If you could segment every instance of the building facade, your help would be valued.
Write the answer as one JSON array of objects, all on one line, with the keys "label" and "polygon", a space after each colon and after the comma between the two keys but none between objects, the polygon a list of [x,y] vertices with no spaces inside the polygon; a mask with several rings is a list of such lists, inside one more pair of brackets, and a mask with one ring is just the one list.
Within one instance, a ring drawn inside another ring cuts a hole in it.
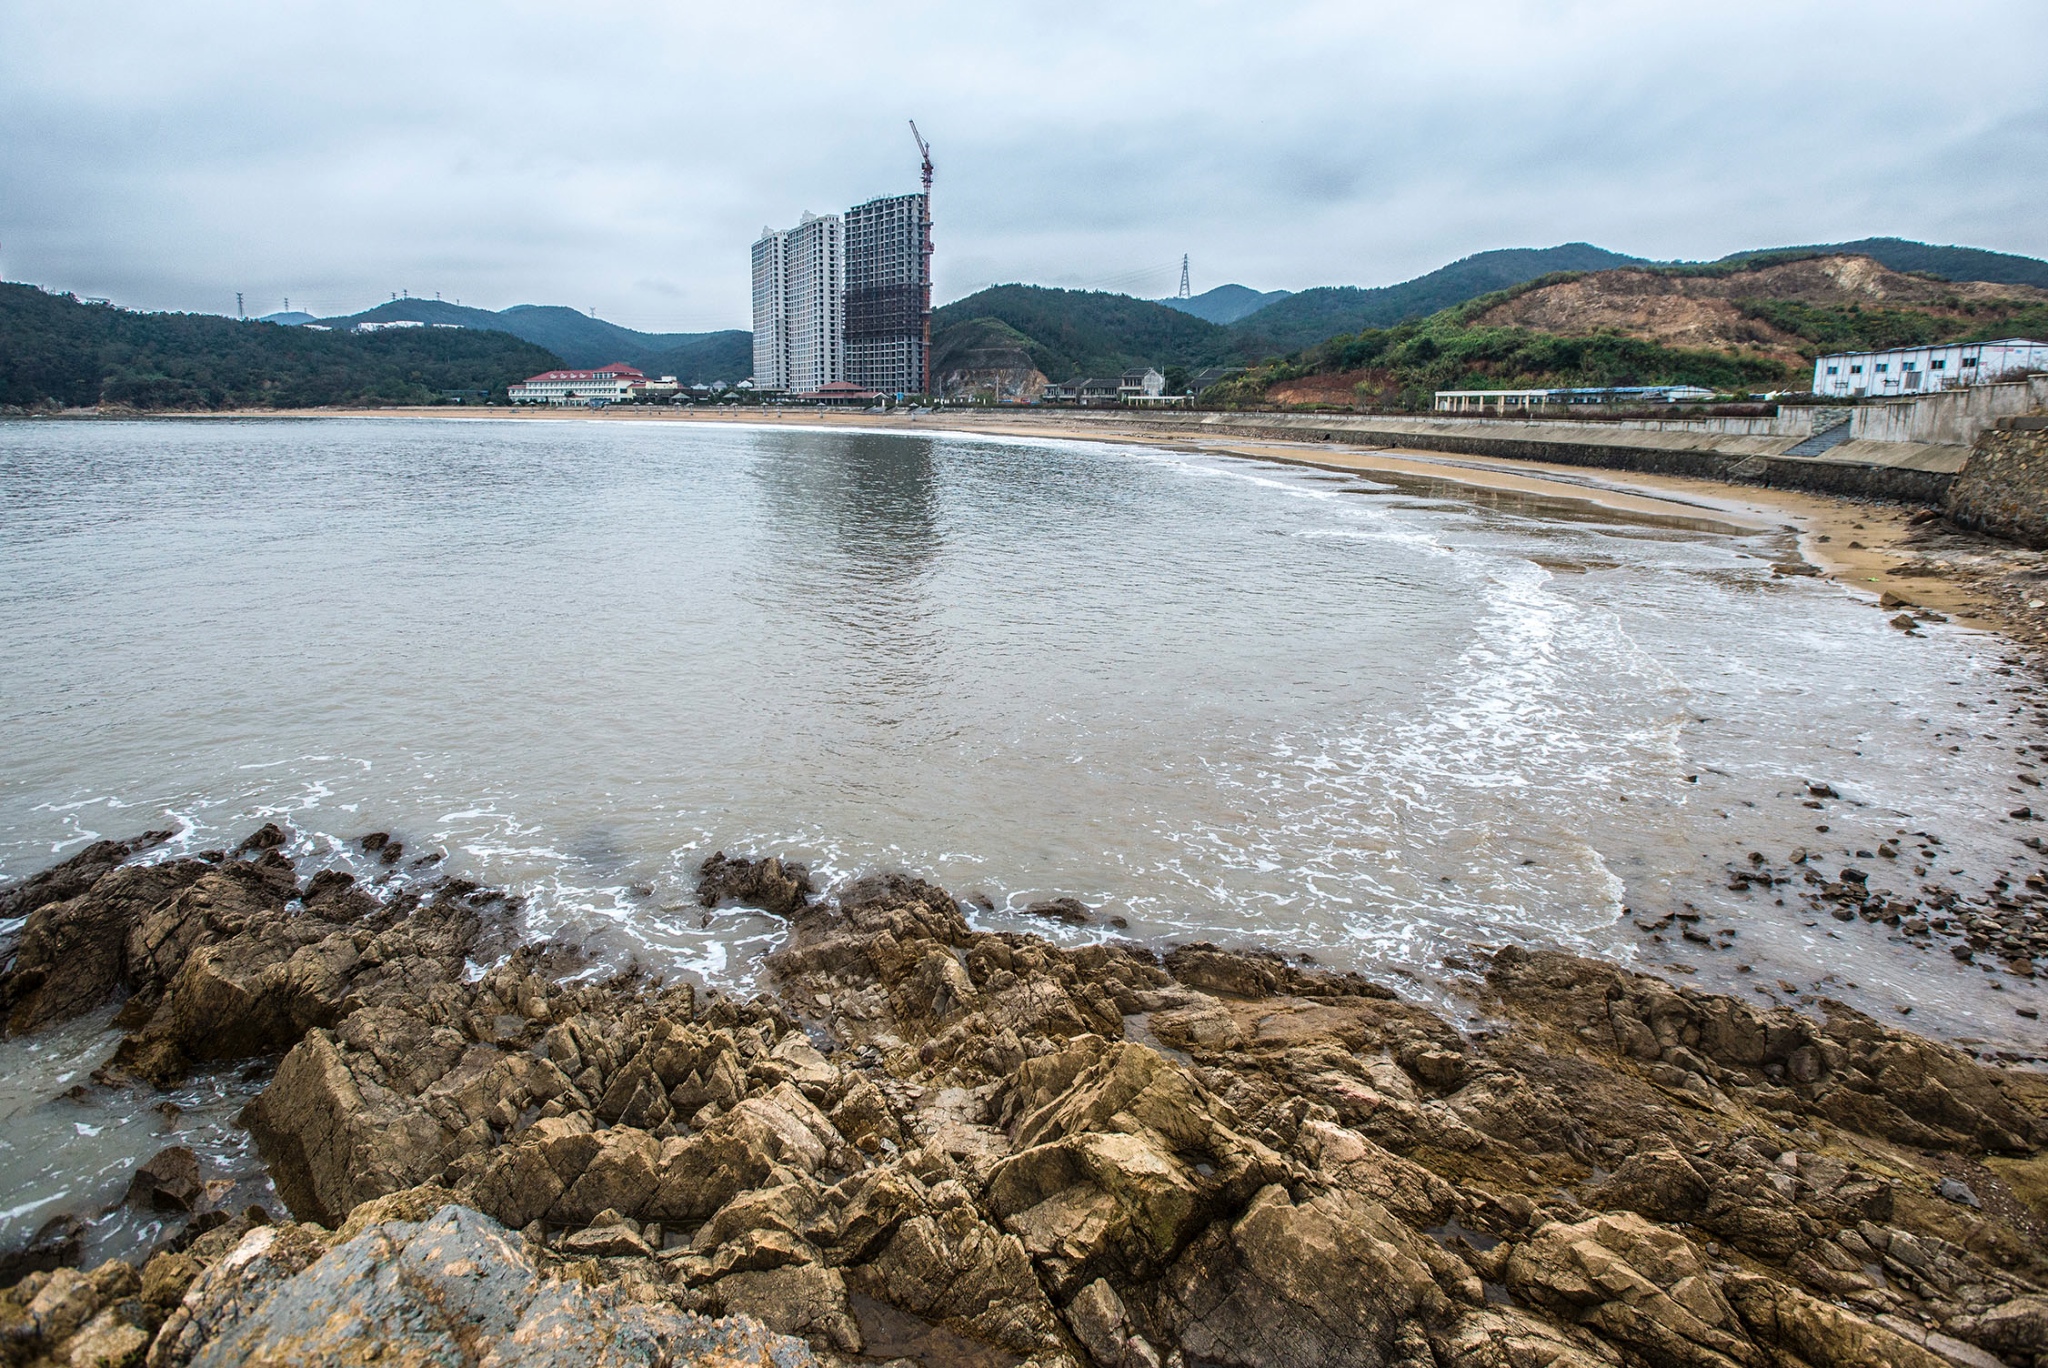
[{"label": "building facade", "polygon": [[783,232],[767,231],[754,245],[754,320],[755,388],[770,392],[814,392],[845,377],[844,300],[845,282],[844,229],[840,216],[805,214],[796,228]]},{"label": "building facade", "polygon": [[857,385],[889,395],[921,394],[927,385],[926,328],[929,299],[928,258],[924,249],[926,198],[922,193],[872,199],[848,211],[845,220],[845,283],[844,328],[847,380]]},{"label": "building facade", "polygon": [[1713,399],[1715,390],[1689,385],[1631,386],[1554,388],[1515,390],[1447,390],[1434,392],[1434,410],[1438,412],[1498,412],[1506,408],[1622,404],[1670,404],[1701,403]]},{"label": "building facade", "polygon": [[752,289],[753,307],[753,378],[758,389],[781,391],[787,389],[789,369],[787,311],[787,233],[764,228],[762,236],[753,245]]},{"label": "building facade", "polygon": [[508,388],[508,399],[514,404],[535,404],[557,406],[595,406],[657,396],[672,396],[680,390],[675,376],[652,379],[637,369],[622,363],[587,370],[555,370],[536,375]]},{"label": "building facade", "polygon": [[2048,368],[2048,343],[2024,339],[2004,339],[1986,342],[1962,343],[1821,356],[1815,363],[1813,392],[1822,396],[1850,398],[1894,396],[1991,382],[2010,376]]}]

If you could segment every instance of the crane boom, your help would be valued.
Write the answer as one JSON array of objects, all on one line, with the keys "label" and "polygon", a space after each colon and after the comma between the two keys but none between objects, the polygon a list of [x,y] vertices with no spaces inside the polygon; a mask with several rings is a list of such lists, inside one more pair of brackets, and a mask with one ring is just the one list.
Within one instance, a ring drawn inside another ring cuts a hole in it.
[{"label": "crane boom", "polygon": [[921,176],[923,188],[928,193],[931,188],[934,168],[931,158],[929,145],[919,132],[914,120],[910,120],[910,127],[921,154],[922,160]]},{"label": "crane boom", "polygon": [[930,197],[934,169],[929,146],[911,119],[910,127],[921,154],[921,174],[923,201],[921,212],[920,311],[922,342],[921,384],[922,392],[928,399],[931,394],[931,346],[932,242]]}]

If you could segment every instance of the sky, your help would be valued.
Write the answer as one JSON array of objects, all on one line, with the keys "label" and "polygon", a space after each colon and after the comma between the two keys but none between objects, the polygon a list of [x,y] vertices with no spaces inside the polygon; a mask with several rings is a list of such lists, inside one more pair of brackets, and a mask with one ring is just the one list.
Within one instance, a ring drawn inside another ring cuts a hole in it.
[{"label": "sky", "polygon": [[943,302],[1004,281],[1170,295],[1186,253],[1196,293],[1229,281],[1264,289],[1395,283],[1486,248],[1582,241],[1657,259],[1706,259],[1749,248],[1889,235],[2048,255],[2048,3],[1563,3],[1100,3],[1090,6],[891,3],[594,5],[183,0],[176,5],[0,0],[0,276],[143,308],[232,313],[240,290],[251,312],[352,313],[402,292],[483,306],[565,303],[649,332],[749,327],[749,245],[762,229],[917,187],[912,117],[933,144],[936,296]]}]

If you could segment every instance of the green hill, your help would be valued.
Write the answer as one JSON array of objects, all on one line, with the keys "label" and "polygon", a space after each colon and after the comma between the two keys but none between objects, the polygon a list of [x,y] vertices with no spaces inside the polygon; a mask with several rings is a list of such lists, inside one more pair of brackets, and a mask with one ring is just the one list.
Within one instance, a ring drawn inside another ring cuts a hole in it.
[{"label": "green hill", "polygon": [[592,367],[622,360],[652,374],[674,374],[684,385],[720,380],[736,382],[752,372],[752,334],[741,329],[704,333],[642,333],[563,306],[519,305],[497,312],[435,300],[408,299],[389,302],[356,314],[321,320],[334,328],[346,328],[360,322],[416,321],[503,332],[545,348],[574,367]]},{"label": "green hill", "polygon": [[1228,329],[1156,303],[1123,295],[1020,285],[995,286],[935,310],[933,318],[933,375],[973,366],[973,354],[1006,350],[1021,351],[1039,371],[1057,382],[1085,376],[1110,376],[1140,365],[1200,367],[1239,360],[1238,346]]},{"label": "green hill", "polygon": [[1162,305],[1214,323],[1227,325],[1288,297],[1290,292],[1282,290],[1263,293],[1235,283],[1220,286],[1186,299],[1175,297],[1156,300]]},{"label": "green hill", "polygon": [[1961,246],[1940,246],[1897,238],[1879,237],[1848,242],[1773,249],[1737,254],[1723,260],[1731,262],[1745,259],[1795,255],[1852,254],[1868,256],[1894,271],[1934,274],[1949,280],[2027,285],[2048,289],[2048,260]]},{"label": "green hill", "polygon": [[1644,262],[1585,243],[1571,243],[1544,249],[1502,249],[1475,254],[1411,280],[1384,287],[1320,287],[1299,292],[1244,317],[1233,325],[1249,349],[1268,353],[1293,351],[1333,336],[1424,317],[1483,294],[1517,285],[1554,272],[1602,270]]},{"label": "green hill", "polygon": [[244,407],[289,407],[433,402],[443,390],[485,390],[502,397],[506,385],[562,363],[552,352],[503,333],[450,328],[403,329],[360,334],[234,320],[212,315],[133,312],[11,283],[0,285],[0,407],[27,408],[121,404],[143,409],[198,410]]}]

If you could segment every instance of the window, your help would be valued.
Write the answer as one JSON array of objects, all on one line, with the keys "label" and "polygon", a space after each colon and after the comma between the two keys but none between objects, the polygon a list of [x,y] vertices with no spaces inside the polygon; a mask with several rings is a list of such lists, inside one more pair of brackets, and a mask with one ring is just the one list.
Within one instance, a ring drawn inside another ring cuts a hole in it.
[{"label": "window", "polygon": [[1850,373],[1853,375],[1861,374],[1863,371],[1863,366],[1859,364],[1850,366]]},{"label": "window", "polygon": [[1906,372],[1914,372],[1917,368],[1916,363],[1910,362],[1906,362],[1902,364],[1902,370]]},{"label": "window", "polygon": [[1840,367],[1831,365],[1826,368],[1826,375],[1836,375]]},{"label": "window", "polygon": [[1888,363],[1877,363],[1874,367],[1874,372],[1878,374],[1884,374],[1888,372]]},{"label": "window", "polygon": [[1930,370],[1940,371],[1946,369],[1946,359],[1935,359],[1930,362]]},{"label": "window", "polygon": [[1961,365],[1965,368],[1973,368],[1977,366],[1979,362],[1979,358],[1975,356],[1962,357]]}]

